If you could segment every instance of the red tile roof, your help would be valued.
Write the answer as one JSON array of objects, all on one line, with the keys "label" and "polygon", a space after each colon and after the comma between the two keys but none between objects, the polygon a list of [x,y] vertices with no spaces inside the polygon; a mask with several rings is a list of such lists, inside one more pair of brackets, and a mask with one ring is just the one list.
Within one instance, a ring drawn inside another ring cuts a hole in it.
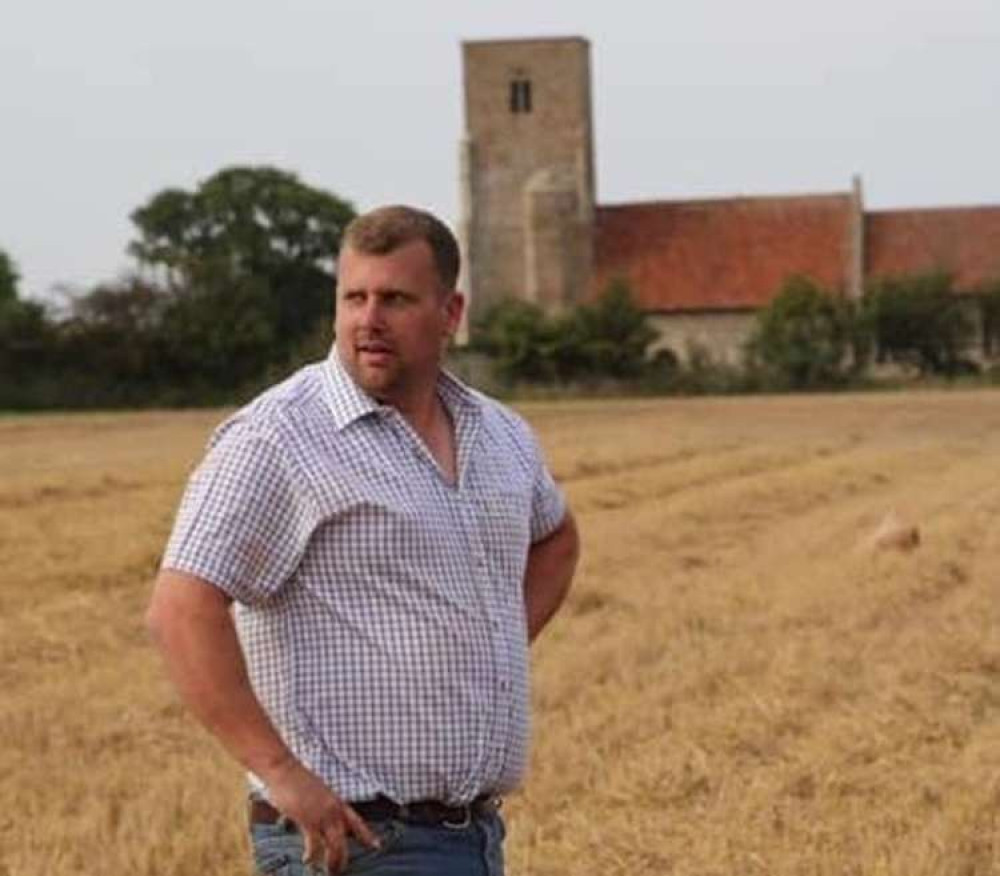
[{"label": "red tile roof", "polygon": [[847,194],[757,197],[681,202],[636,203],[597,207],[593,293],[601,291],[617,276],[628,280],[639,307],[648,311],[722,310],[757,308],[768,304],[789,275],[806,274],[828,288],[839,290],[847,285],[851,197]]},{"label": "red tile roof", "polygon": [[903,210],[870,212],[866,214],[866,272],[869,277],[876,277],[943,270],[952,272],[957,289],[968,291],[986,280],[1000,278],[1000,206]]}]

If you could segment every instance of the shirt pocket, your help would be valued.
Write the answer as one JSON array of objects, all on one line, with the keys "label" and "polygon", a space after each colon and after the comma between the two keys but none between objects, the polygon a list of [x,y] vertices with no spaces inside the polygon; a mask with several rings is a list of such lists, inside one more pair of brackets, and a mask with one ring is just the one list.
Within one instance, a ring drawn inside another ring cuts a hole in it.
[{"label": "shirt pocket", "polygon": [[522,582],[530,539],[531,496],[529,490],[525,488],[493,488],[484,492],[479,504],[479,517],[482,540],[485,546],[490,566],[497,571],[500,581],[519,590]]}]

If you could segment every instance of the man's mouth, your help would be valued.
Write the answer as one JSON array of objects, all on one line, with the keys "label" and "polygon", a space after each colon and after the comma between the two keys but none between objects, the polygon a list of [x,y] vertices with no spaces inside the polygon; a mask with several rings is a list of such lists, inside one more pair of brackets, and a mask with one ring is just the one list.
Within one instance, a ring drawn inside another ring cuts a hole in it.
[{"label": "man's mouth", "polygon": [[388,344],[378,341],[369,341],[356,344],[356,350],[359,355],[364,357],[370,361],[378,362],[387,360],[393,353],[392,347]]}]

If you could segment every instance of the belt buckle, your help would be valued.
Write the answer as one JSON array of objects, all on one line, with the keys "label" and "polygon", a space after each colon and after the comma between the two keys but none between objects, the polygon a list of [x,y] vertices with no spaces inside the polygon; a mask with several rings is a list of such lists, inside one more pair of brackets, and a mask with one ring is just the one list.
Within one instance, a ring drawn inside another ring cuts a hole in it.
[{"label": "belt buckle", "polygon": [[442,820],[441,826],[451,830],[462,830],[466,828],[471,824],[472,816],[472,806],[467,804],[462,807],[463,811],[463,818],[459,821],[452,821],[449,819]]}]

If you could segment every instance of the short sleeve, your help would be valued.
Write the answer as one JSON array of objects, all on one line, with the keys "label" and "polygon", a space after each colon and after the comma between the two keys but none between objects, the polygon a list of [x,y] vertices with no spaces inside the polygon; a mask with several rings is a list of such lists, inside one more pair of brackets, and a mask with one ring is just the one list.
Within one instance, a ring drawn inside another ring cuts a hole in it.
[{"label": "short sleeve", "polygon": [[564,520],[567,509],[565,498],[546,465],[540,448],[532,435],[532,440],[536,466],[532,489],[531,536],[531,543],[540,541],[552,533]]},{"label": "short sleeve", "polygon": [[318,520],[311,498],[279,448],[265,438],[228,433],[211,449],[188,483],[161,566],[190,574],[214,584],[234,599],[251,605],[277,593],[297,569]]}]

